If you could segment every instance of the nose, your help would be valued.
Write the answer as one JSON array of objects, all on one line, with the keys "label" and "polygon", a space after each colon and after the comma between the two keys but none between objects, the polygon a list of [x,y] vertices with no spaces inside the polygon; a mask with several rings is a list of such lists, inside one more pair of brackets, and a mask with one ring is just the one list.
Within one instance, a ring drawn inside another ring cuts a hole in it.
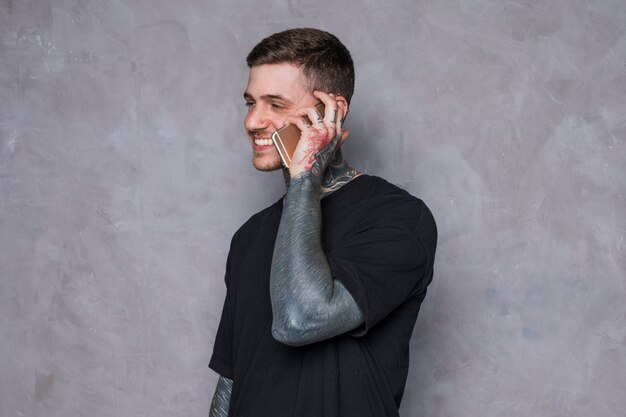
[{"label": "nose", "polygon": [[254,104],[248,108],[248,112],[245,118],[244,124],[247,130],[252,131],[264,130],[268,128],[270,124],[270,121],[267,109],[264,109],[264,106],[258,104]]}]

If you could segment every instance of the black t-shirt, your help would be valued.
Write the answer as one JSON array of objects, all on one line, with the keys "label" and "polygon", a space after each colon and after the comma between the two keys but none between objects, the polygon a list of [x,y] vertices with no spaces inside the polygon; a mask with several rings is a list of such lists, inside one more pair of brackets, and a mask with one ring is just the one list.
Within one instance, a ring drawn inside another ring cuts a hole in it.
[{"label": "black t-shirt", "polygon": [[349,290],[365,317],[365,325],[355,331],[301,347],[292,347],[277,342],[271,335],[272,314],[269,290],[269,279],[273,250],[282,211],[282,199],[252,217],[234,234],[226,267],[227,294],[209,367],[233,382],[229,417],[376,417],[397,416],[408,372],[409,342],[418,312],[432,278],[437,232],[432,214],[422,201],[378,177],[362,175],[321,201],[323,247],[333,275]]}]

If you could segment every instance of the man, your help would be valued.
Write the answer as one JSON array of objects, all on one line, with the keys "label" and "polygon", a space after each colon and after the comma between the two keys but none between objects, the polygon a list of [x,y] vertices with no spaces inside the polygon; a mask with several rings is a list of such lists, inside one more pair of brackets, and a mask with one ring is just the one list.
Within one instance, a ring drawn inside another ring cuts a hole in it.
[{"label": "man", "polygon": [[[354,68],[348,49],[332,34],[313,29],[294,29],[272,35],[255,46],[246,59],[251,72],[244,96],[248,111],[244,122],[253,151],[253,164],[261,172],[281,169],[281,160],[269,137],[284,124],[295,124],[301,131],[301,138],[288,169],[283,168],[288,193],[278,201],[250,218],[234,235],[227,262],[225,279],[227,292],[210,366],[220,375],[209,416],[265,417],[304,416],[378,417],[397,416],[408,372],[409,341],[418,312],[432,278],[437,230],[432,215],[422,201],[377,177],[362,174],[347,163],[339,148],[349,135],[343,128],[354,86]],[[325,106],[324,115],[314,107],[320,100]]]}]

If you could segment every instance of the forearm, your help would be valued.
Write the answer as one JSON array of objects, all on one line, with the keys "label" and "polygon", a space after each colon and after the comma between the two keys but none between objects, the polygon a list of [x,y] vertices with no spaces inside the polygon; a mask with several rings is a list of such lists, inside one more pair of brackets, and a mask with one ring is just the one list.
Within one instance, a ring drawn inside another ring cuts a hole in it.
[{"label": "forearm", "polygon": [[209,417],[227,417],[228,415],[231,394],[233,381],[227,378],[220,376],[216,388],[211,405]]},{"label": "forearm", "polygon": [[292,178],[285,200],[282,217],[275,245],[270,282],[270,292],[274,317],[272,331],[274,337],[281,342],[292,345],[307,344],[328,338],[355,328],[362,322],[362,315],[352,297],[339,281],[334,280],[321,244],[321,211],[319,197],[319,183],[309,171]]}]

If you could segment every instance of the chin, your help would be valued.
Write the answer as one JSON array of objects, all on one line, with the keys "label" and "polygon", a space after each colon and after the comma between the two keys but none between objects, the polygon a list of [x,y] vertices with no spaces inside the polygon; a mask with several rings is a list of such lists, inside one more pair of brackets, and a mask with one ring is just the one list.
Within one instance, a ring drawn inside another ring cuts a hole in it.
[{"label": "chin", "polygon": [[282,166],[280,159],[276,160],[263,160],[263,158],[258,158],[258,159],[253,157],[253,164],[254,168],[260,171],[267,172],[274,171],[280,169]]}]

